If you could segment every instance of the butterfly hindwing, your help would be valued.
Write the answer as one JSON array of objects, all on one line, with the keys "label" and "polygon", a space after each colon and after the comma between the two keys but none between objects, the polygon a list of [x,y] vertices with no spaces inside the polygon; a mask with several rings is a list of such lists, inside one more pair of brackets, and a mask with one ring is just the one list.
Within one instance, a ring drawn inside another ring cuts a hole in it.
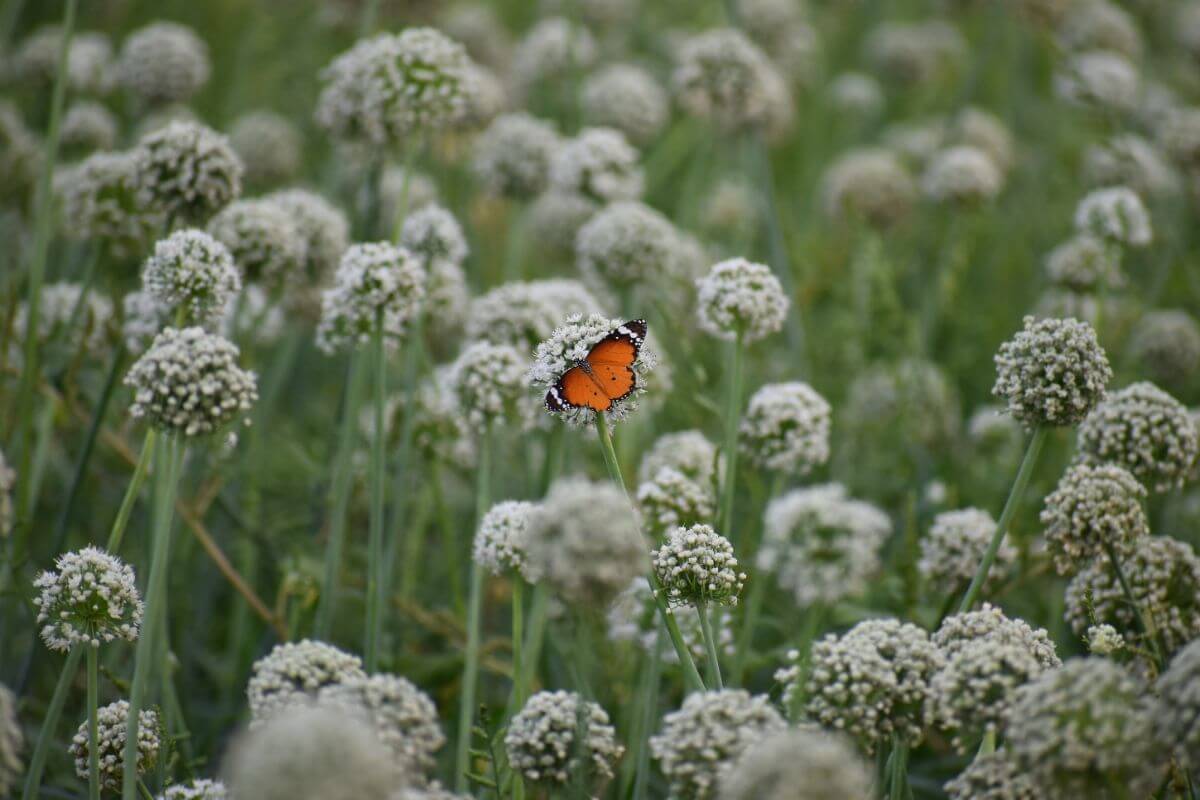
[{"label": "butterfly hindwing", "polygon": [[633,320],[616,328],[590,350],[584,364],[567,369],[546,395],[545,403],[548,410],[556,413],[573,408],[587,408],[599,412],[607,411],[614,403],[630,395],[636,388],[636,376],[633,369],[648,330],[645,320]]}]

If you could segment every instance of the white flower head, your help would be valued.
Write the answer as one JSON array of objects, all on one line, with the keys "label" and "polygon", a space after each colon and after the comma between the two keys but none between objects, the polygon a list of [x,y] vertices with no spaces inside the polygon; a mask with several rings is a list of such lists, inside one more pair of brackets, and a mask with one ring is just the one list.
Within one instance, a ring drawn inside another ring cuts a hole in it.
[{"label": "white flower head", "polygon": [[243,114],[232,123],[229,137],[231,145],[244,164],[246,183],[256,186],[272,186],[294,178],[300,171],[303,159],[303,143],[301,135],[296,126],[287,118],[275,112],[266,110],[256,110]]},{"label": "white flower head", "polygon": [[537,582],[538,574],[531,563],[528,551],[528,528],[530,515],[536,509],[534,504],[521,501],[505,501],[492,506],[480,521],[474,540],[473,555],[475,562],[483,566],[495,576],[514,571],[529,583]]},{"label": "white flower head", "polygon": [[374,729],[380,741],[391,749],[398,767],[414,782],[420,782],[436,765],[436,753],[446,742],[438,720],[437,708],[427,694],[403,677],[387,674],[376,674],[368,677],[352,676],[325,686],[317,693],[317,704],[338,709],[367,720]]},{"label": "white flower head", "polygon": [[328,687],[366,678],[360,659],[331,645],[306,639],[278,645],[268,654],[254,663],[247,691],[252,724],[259,724],[286,709],[298,705],[305,705],[315,701],[321,690]]},{"label": "white flower head", "polygon": [[710,604],[735,605],[746,580],[746,574],[738,569],[739,565],[730,542],[705,523],[686,527],[677,527],[667,532],[666,539],[662,546],[651,555],[653,568],[671,606],[701,606]]},{"label": "white flower head", "polygon": [[[117,793],[121,791],[124,773],[124,753],[127,740],[127,723],[129,715],[129,702],[121,700],[97,709],[97,749],[100,771],[101,789]],[[140,776],[154,767],[163,749],[163,732],[160,727],[158,713],[150,708],[138,713],[136,770]],[[76,775],[86,781],[89,776],[89,755],[92,744],[89,735],[89,724],[86,719],[78,729],[69,746],[69,753],[73,757]]]},{"label": "white flower head", "polygon": [[[600,786],[615,775],[613,768],[625,749],[616,741],[615,731],[606,713],[598,704],[585,700],[576,693],[564,691],[542,691],[531,696],[510,723],[504,738],[504,745],[510,764],[525,779],[536,785],[551,787],[568,785],[582,770],[589,786]],[[581,733],[583,742],[576,741]]]},{"label": "white flower head", "polygon": [[522,413],[520,400],[526,396],[525,377],[528,361],[513,346],[492,344],[488,342],[474,342],[467,345],[450,367],[449,383],[462,414],[472,429],[479,431],[500,422],[520,422]]},{"label": "white flower head", "polygon": [[425,294],[427,276],[418,259],[405,248],[384,242],[353,245],[344,252],[336,273],[334,286],[323,293],[321,321],[317,331],[318,346],[328,354],[343,349],[360,347],[368,343],[379,325],[387,346],[395,348],[407,332],[408,324],[420,312]]},{"label": "white flower head", "polygon": [[201,223],[241,194],[243,166],[224,136],[196,122],[176,121],[144,136],[135,149],[137,180],[142,206],[168,218],[195,223]]},{"label": "white flower head", "polygon": [[650,142],[661,132],[669,117],[669,102],[665,91],[648,71],[630,64],[614,64],[603,68],[589,76],[581,86],[581,102],[583,115],[588,125],[615,128],[625,134],[631,142],[642,144]]},{"label": "white flower head", "polygon": [[144,103],[152,106],[185,102],[208,82],[211,72],[211,64],[207,45],[191,28],[174,22],[157,21],[128,34],[122,46],[117,71],[119,81],[124,88]]},{"label": "white flower head", "polygon": [[751,262],[743,258],[735,258],[717,263],[706,276],[697,280],[698,295],[697,299],[699,324],[705,331],[719,338],[733,340],[739,336],[746,342],[756,341],[781,330],[789,307],[790,301],[778,279],[768,266]]},{"label": "white flower head", "polygon": [[120,639],[133,642],[137,638],[143,615],[143,604],[136,587],[133,569],[115,557],[95,547],[87,547],[81,550],[61,555],[56,559],[55,571],[42,572],[32,584],[41,592],[33,601],[38,609],[38,622],[45,645],[55,651],[66,651],[78,644],[94,647]]},{"label": "white flower head", "polygon": [[1149,214],[1141,198],[1128,187],[1119,186],[1095,190],[1081,200],[1075,212],[1075,226],[1080,232],[1089,233],[1102,239],[1135,248],[1145,247],[1153,240]]},{"label": "white flower head", "polygon": [[438,205],[429,204],[419,209],[407,216],[401,228],[400,244],[422,259],[427,266],[435,260],[445,260],[461,265],[470,251],[460,224],[448,210]]},{"label": "white flower head", "polygon": [[307,256],[305,235],[301,232],[299,222],[278,204],[269,200],[257,199],[236,201],[227,206],[210,220],[207,227],[208,233],[228,249],[234,261],[249,280],[261,281],[273,287],[305,282],[304,269]]},{"label": "white flower head", "polygon": [[596,202],[602,203],[637,199],[643,191],[644,178],[642,169],[638,162],[638,153],[628,142],[623,134],[612,128],[595,127],[582,129],[575,137],[566,141],[554,152],[550,166],[549,180],[551,188],[561,192],[578,193]]},{"label": "white flower head", "polygon": [[537,195],[548,186],[551,159],[562,141],[553,123],[522,112],[516,112],[498,116],[474,141],[473,148],[472,170],[486,192],[507,197],[528,198]]},{"label": "white flower head", "polygon": [[830,447],[831,407],[809,384],[801,382],[766,384],[752,395],[739,425],[739,442],[742,452],[757,466],[786,474],[807,475],[829,459]]}]

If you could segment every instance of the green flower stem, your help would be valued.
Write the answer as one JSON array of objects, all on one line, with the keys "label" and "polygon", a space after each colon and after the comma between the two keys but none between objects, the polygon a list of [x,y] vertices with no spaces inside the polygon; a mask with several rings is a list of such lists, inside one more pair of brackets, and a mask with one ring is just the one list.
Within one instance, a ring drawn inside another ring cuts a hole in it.
[{"label": "green flower stem", "polygon": [[650,753],[648,741],[658,710],[658,697],[662,671],[662,658],[663,640],[661,636],[656,636],[654,646],[649,659],[645,666],[645,675],[639,690],[637,707],[640,711],[636,736],[633,740],[637,747],[633,795],[634,800],[643,800],[646,796],[647,788],[650,772],[649,763]]},{"label": "green flower stem", "polygon": [[[512,579],[512,661],[513,683],[511,706],[517,709],[523,707],[528,693],[525,682],[525,673],[522,661],[524,629],[523,591],[524,583],[520,575],[513,574]],[[523,780],[519,772],[513,772],[513,800],[523,800],[525,796]]]},{"label": "green flower stem", "polygon": [[[472,725],[474,715],[478,675],[482,596],[484,575],[482,567],[472,559],[467,626],[467,637],[456,746],[455,771],[455,787],[458,792],[466,792]],[[477,527],[490,502],[490,470],[491,432],[489,423],[485,428],[481,437],[477,481],[475,522]]]},{"label": "green flower stem", "polygon": [[124,750],[122,795],[125,800],[135,800],[137,792],[137,753],[139,714],[145,703],[150,674],[157,666],[153,663],[160,652],[157,640],[161,634],[164,623],[162,616],[165,604],[173,511],[177,480],[184,447],[175,435],[165,435],[158,442],[158,468],[155,474],[155,493],[152,556],[146,594],[146,609],[136,649],[134,675],[130,690],[126,745]]},{"label": "green flower stem", "polygon": [[119,551],[128,522],[155,453],[158,434],[152,427],[146,433],[139,458],[111,529],[106,548],[110,552]]},{"label": "green flower stem", "polygon": [[812,646],[825,618],[825,607],[820,604],[813,604],[806,609],[803,620],[797,648],[800,654],[798,664],[800,672],[797,676],[794,690],[791,694],[786,712],[790,720],[795,721],[801,719],[806,699],[805,686],[810,665]]},{"label": "green flower stem", "polygon": [[[442,481],[443,470],[440,461],[435,458],[429,465],[434,503],[442,545],[446,552],[453,554],[459,553],[457,531],[450,508],[446,502]],[[457,613],[463,614],[465,610],[461,571],[458,567],[457,558],[452,555],[448,562],[449,585],[453,605]]]},{"label": "green flower stem", "polygon": [[[741,685],[747,660],[753,647],[753,640],[768,586],[769,575],[765,572],[752,576],[749,593],[743,606],[742,625],[737,638],[733,672],[731,683],[736,686]],[[752,563],[761,544],[762,535],[760,529],[753,541],[747,543],[744,563]],[[772,478],[770,492],[767,502],[779,496],[785,484],[785,476],[781,473],[776,473]],[[761,512],[758,525],[761,530]]]},{"label": "green flower stem", "polygon": [[413,169],[417,152],[420,148],[418,144],[409,144],[405,149],[403,163],[404,171],[398,208],[395,219],[392,221],[391,236],[392,242],[398,242],[403,224],[406,217],[408,208]]},{"label": "green flower stem", "polygon": [[346,520],[352,485],[353,471],[350,466],[357,432],[357,417],[361,391],[363,361],[354,353],[350,362],[339,436],[339,445],[333,468],[331,512],[325,559],[322,589],[314,629],[315,637],[324,641],[329,639],[336,610],[338,586],[346,529]]},{"label": "green flower stem", "polygon": [[1106,538],[1103,545],[1126,599],[1133,610],[1135,618],[1149,645],[1156,666],[1160,672],[1164,665],[1163,651],[1160,649],[1157,632],[1148,618],[1143,612],[1141,605],[1132,592],[1117,554],[1111,542]]},{"label": "green flower stem", "polygon": [[395,477],[393,487],[393,507],[388,531],[389,557],[386,561],[387,567],[382,576],[383,598],[388,596],[395,571],[395,559],[402,551],[406,562],[403,568],[405,576],[411,574],[410,555],[419,553],[423,526],[413,524],[412,514],[421,512],[409,501],[417,489],[406,487],[414,438],[416,394],[419,384],[419,375],[424,356],[423,315],[418,314],[408,332],[402,375],[404,384],[403,409],[396,460]]},{"label": "green flower stem", "polygon": [[994,729],[989,728],[984,734],[976,757],[989,755],[995,752],[996,748],[996,733]]},{"label": "green flower stem", "polygon": [[98,728],[98,646],[84,645],[86,649],[87,677],[88,746],[89,778],[89,800],[99,800],[100,796]]},{"label": "green flower stem", "polygon": [[22,796],[22,800],[36,800],[41,796],[40,788],[46,760],[54,738],[54,731],[61,716],[64,705],[84,653],[82,647],[75,647],[68,653],[42,723],[37,740],[28,765]]},{"label": "green flower stem", "polygon": [[100,396],[96,403],[85,439],[74,470],[68,492],[57,520],[53,536],[51,552],[58,553],[64,549],[67,527],[79,495],[102,423],[110,403],[123,360],[124,346],[119,344],[114,351]]},{"label": "green flower stem", "polygon": [[[525,642],[523,646],[523,671],[522,682],[527,691],[533,684],[537,674],[537,667],[540,659],[548,617],[549,595],[547,590],[542,584],[536,584],[533,589]],[[515,713],[520,709],[510,708],[509,713]]]},{"label": "green flower stem", "polygon": [[731,345],[729,378],[727,404],[725,411],[724,450],[724,479],[720,513],[720,528],[718,532],[730,539],[736,546],[737,540],[733,533],[733,522],[734,500],[736,491],[738,422],[740,413],[741,391],[744,355],[744,334],[739,330],[734,341]]},{"label": "green flower stem", "polygon": [[[684,642],[674,615],[667,606],[661,586],[652,567],[647,573],[656,607],[661,618],[666,627],[684,674],[685,683],[689,691],[704,691],[704,685],[690,652]],[[596,424],[602,447],[602,452],[612,480],[628,496],[628,492],[616,456],[610,431],[604,413],[596,413]]]},{"label": "green flower stem", "polygon": [[384,584],[383,575],[386,563],[383,551],[385,462],[384,457],[384,412],[386,397],[386,361],[384,343],[382,310],[377,310],[371,345],[372,366],[375,374],[373,401],[373,431],[370,454],[370,513],[369,518],[364,661],[367,672],[372,673],[378,669]]},{"label": "green flower stem", "polygon": [[978,597],[1024,492],[1050,430],[1047,426],[1038,425],[1030,438],[1021,464],[1003,509],[994,534],[958,609],[959,613],[970,611]]},{"label": "green flower stem", "polygon": [[707,661],[707,672],[709,680],[709,688],[719,690],[724,689],[719,663],[719,659],[707,608],[707,604],[701,603],[696,606],[696,611],[699,618],[701,631],[705,646]]},{"label": "green flower stem", "polygon": [[[60,48],[52,93],[47,134],[44,141],[44,155],[37,189],[34,219],[34,240],[28,270],[26,327],[24,333],[24,355],[14,414],[11,418],[16,428],[9,444],[10,450],[19,450],[20,456],[18,475],[28,476],[32,454],[29,439],[30,412],[39,374],[38,331],[41,293],[54,219],[54,195],[51,182],[57,166],[61,124],[68,80],[68,59],[79,0],[66,0],[61,29]],[[17,521],[23,526],[28,526],[32,495],[27,491],[18,491]]]},{"label": "green flower stem", "polygon": [[908,744],[896,738],[893,742],[892,754],[889,760],[888,792],[887,796],[888,800],[905,800],[908,793]]}]

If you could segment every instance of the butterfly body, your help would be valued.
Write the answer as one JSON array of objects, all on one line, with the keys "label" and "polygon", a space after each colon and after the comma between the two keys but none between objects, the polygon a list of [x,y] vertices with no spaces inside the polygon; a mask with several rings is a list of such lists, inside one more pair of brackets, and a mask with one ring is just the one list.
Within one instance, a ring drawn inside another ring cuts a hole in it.
[{"label": "butterfly body", "polygon": [[547,410],[556,413],[583,408],[598,412],[605,412],[637,390],[637,381],[633,366],[639,355],[646,336],[647,326],[645,320],[634,320],[619,326],[594,345],[584,359],[577,360],[574,365],[565,371],[547,393],[545,403]]}]

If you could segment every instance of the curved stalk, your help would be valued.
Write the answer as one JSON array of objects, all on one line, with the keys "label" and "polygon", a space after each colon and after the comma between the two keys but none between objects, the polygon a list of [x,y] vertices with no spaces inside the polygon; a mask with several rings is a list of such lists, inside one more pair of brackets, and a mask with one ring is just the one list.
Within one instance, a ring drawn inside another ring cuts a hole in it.
[{"label": "curved stalk", "polygon": [[373,432],[370,454],[370,501],[364,658],[366,670],[370,673],[377,670],[379,658],[378,648],[381,631],[381,613],[384,587],[383,574],[386,564],[383,553],[384,505],[384,490],[385,468],[383,447],[384,439],[384,413],[386,389],[386,366],[382,310],[377,310],[371,345],[373,367],[375,374],[373,402]]},{"label": "curved stalk", "polygon": [[88,748],[89,776],[89,800],[99,800],[100,794],[98,732],[98,647],[91,645],[84,645],[86,649],[87,675]]}]

